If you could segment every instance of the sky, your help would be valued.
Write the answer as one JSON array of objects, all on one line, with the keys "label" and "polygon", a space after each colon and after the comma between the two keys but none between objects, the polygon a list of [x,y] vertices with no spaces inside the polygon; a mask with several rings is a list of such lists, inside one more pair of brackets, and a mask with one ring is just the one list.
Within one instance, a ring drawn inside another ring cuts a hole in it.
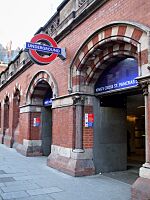
[{"label": "sky", "polygon": [[29,41],[31,40],[37,30],[41,27],[45,25],[45,24],[55,12],[56,12],[57,8],[63,0],[0,0],[0,42],[5,48],[10,39],[12,42],[12,49],[16,49],[18,47],[23,48],[24,44]]}]

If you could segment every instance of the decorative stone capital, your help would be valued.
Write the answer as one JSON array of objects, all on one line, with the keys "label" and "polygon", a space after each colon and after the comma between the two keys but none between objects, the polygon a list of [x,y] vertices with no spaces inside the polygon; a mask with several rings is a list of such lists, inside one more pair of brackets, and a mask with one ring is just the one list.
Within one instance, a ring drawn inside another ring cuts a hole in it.
[{"label": "decorative stone capital", "polygon": [[149,90],[148,87],[150,84],[150,77],[145,77],[141,78],[138,78],[137,80],[139,84],[143,91],[143,95],[146,96],[149,94]]},{"label": "decorative stone capital", "polygon": [[143,91],[143,95],[146,96],[147,96],[149,92],[148,91],[148,87],[149,83],[150,82],[146,81],[140,84]]},{"label": "decorative stone capital", "polygon": [[78,105],[82,106],[83,104],[84,106],[85,97],[84,96],[76,95],[72,97],[73,101],[73,105],[77,106]]}]

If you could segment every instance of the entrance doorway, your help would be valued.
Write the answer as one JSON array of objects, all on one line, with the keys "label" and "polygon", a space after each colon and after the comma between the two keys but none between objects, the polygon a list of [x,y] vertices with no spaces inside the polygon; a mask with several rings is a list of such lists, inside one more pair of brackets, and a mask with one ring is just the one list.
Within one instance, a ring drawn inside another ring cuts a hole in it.
[{"label": "entrance doorway", "polygon": [[128,165],[130,168],[130,164],[141,164],[145,162],[145,111],[144,98],[142,95],[138,94],[138,95],[127,96],[127,149],[128,161]]},{"label": "entrance doorway", "polygon": [[126,58],[113,63],[102,73],[95,86],[95,91],[97,94],[97,100],[95,100],[94,109],[95,116],[94,133],[94,162],[97,173],[106,172],[123,171],[135,166],[140,167],[145,160],[145,119],[144,98],[140,90],[134,77],[137,77],[137,63],[135,59],[131,58]]},{"label": "entrance doorway", "polygon": [[51,88],[48,88],[47,92],[46,93],[43,101],[43,105],[41,113],[41,119],[42,123],[41,130],[42,148],[42,151],[44,156],[48,156],[51,152],[52,136],[52,107],[51,109],[52,105],[52,92]]},{"label": "entrance doorway", "polygon": [[40,80],[42,81],[39,81],[34,90],[32,97],[32,105],[36,105],[41,107],[40,122],[41,120],[40,131],[40,139],[42,144],[41,147],[42,153],[44,156],[48,156],[49,155],[51,151],[52,137],[52,100],[52,96],[53,96],[51,87],[49,85],[45,80]]},{"label": "entrance doorway", "polygon": [[52,111],[50,107],[44,107],[42,108],[41,117],[42,124],[41,129],[41,133],[42,147],[42,151],[44,156],[48,156],[51,152],[52,136]]},{"label": "entrance doorway", "polygon": [[129,94],[112,95],[100,98],[99,99],[100,106],[99,109],[99,123],[97,120],[98,125],[96,125],[96,133],[94,136],[94,161],[97,173],[102,173],[106,176],[131,184],[135,181],[138,176],[139,169],[145,161],[145,118],[144,98],[142,94],[138,93],[138,94]]}]

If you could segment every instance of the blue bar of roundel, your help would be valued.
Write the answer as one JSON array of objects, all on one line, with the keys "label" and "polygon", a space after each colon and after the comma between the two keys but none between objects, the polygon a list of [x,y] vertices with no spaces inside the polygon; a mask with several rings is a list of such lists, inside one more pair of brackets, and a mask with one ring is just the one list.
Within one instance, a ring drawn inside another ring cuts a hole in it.
[{"label": "blue bar of roundel", "polygon": [[61,48],[56,48],[48,45],[44,45],[36,43],[26,42],[26,44],[25,48],[27,49],[31,49],[37,51],[49,53],[55,53],[59,55],[61,55]]}]

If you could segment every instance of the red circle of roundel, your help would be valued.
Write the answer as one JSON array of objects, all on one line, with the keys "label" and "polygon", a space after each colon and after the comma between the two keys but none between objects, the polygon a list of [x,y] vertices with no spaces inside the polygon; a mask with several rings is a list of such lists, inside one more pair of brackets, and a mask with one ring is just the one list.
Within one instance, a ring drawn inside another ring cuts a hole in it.
[{"label": "red circle of roundel", "polygon": [[[33,59],[38,63],[43,64],[47,64],[54,60],[57,56],[58,55],[54,53],[52,54],[48,57],[43,57],[38,54],[35,50],[31,50],[30,48],[29,52]],[[51,44],[53,48],[54,47],[57,48],[57,44],[49,35],[43,34],[37,34],[39,35],[35,35],[32,39],[31,42],[33,43],[37,43],[39,41],[45,41]]]}]

